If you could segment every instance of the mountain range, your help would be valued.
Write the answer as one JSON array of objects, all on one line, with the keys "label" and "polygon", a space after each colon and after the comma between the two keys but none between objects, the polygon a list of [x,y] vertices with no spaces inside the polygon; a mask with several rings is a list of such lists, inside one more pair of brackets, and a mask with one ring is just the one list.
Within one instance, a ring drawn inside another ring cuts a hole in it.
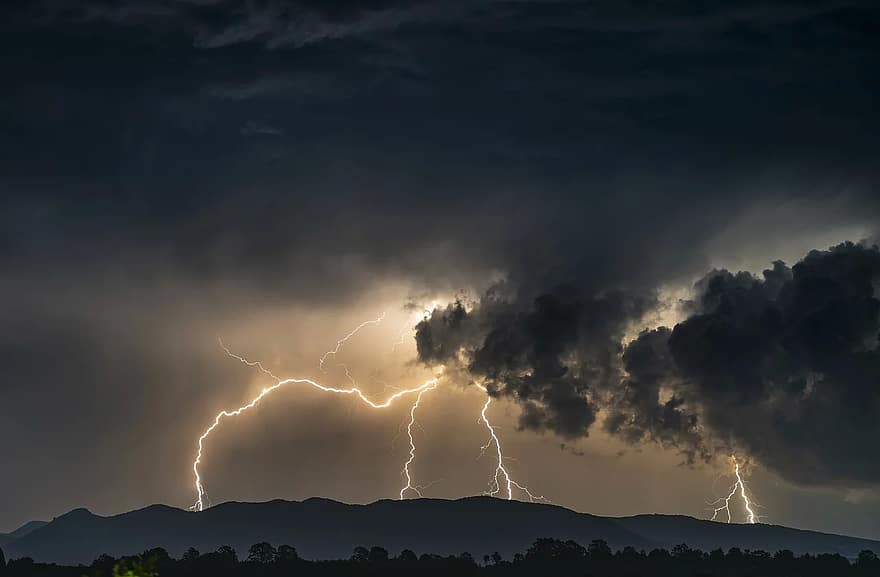
[{"label": "mountain range", "polygon": [[486,497],[471,497],[454,500],[420,499],[401,501],[382,500],[366,505],[347,504],[320,498],[295,501],[276,500],[262,503],[227,502],[196,513],[159,504],[115,516],[98,516],[85,509],[76,509],[47,522],[32,522],[0,539],[7,558],[31,557],[38,561],[65,564],[87,564],[103,553],[115,556],[137,553],[160,546],[176,557],[192,546],[205,553],[230,544],[243,557],[251,544],[264,541],[293,545],[304,558],[320,559],[348,558],[354,547],[380,545],[394,554],[404,549],[444,555],[468,552],[477,557],[497,551],[507,558],[524,551],[539,537],[571,539],[585,545],[595,539],[603,539],[615,549],[630,545],[638,549],[669,548],[681,543],[704,550],[735,547],[773,552],[787,548],[795,553],[838,553],[851,559],[866,548],[880,553],[880,541],[876,541],[765,524],[748,525],[713,522],[685,516],[641,515],[619,518],[595,516],[552,505],[503,500]]}]

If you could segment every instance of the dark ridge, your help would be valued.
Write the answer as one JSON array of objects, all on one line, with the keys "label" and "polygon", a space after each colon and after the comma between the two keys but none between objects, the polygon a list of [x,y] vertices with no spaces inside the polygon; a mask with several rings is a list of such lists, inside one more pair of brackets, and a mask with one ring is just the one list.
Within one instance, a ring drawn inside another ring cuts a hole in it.
[{"label": "dark ridge", "polygon": [[476,557],[497,551],[507,557],[527,549],[537,538],[548,537],[586,544],[595,539],[605,540],[615,550],[627,546],[648,550],[657,547],[669,548],[681,543],[704,550],[735,547],[771,551],[788,549],[796,553],[837,553],[853,559],[862,549],[880,550],[880,542],[769,525],[730,525],[680,516],[648,515],[620,518],[601,517],[547,504],[534,504],[483,497],[470,497],[456,500],[424,499],[401,501],[383,500],[365,505],[353,505],[316,497],[301,502],[277,500],[258,503],[227,502],[196,513],[158,504],[119,515],[102,517],[81,509],[74,510],[6,545],[8,558],[31,557],[39,561],[66,564],[89,563],[103,553],[120,556],[161,546],[178,558],[190,546],[206,553],[228,544],[244,556],[252,543],[292,544],[305,559],[346,559],[356,546],[380,545],[393,553],[409,548],[417,553],[456,555],[466,550]]}]

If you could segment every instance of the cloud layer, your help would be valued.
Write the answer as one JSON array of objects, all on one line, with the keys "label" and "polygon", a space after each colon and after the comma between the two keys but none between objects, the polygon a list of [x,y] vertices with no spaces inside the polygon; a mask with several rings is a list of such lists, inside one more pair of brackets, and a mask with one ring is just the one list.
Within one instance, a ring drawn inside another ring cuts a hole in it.
[{"label": "cloud layer", "polygon": [[[634,444],[654,439],[695,461],[735,445],[802,483],[857,484],[876,477],[869,464],[854,463],[869,444],[829,454],[847,427],[826,438],[785,439],[779,423],[821,422],[835,411],[855,432],[863,423],[838,405],[863,399],[861,382],[874,369],[852,340],[808,342],[788,320],[802,313],[773,287],[798,285],[797,267],[768,279],[736,275],[698,284],[698,293],[747,291],[751,308],[785,310],[779,329],[745,352],[783,366],[732,367],[702,350],[705,316],[751,331],[750,317],[723,317],[715,301],[695,299],[687,329],[657,329],[625,347],[623,342],[663,298],[665,288],[687,286],[713,268],[757,270],[775,258],[795,263],[809,249],[876,234],[880,220],[880,129],[877,5],[872,1],[748,2],[663,6],[650,2],[451,2],[224,0],[45,1],[0,3],[0,62],[8,88],[0,99],[0,356],[8,372],[0,382],[0,432],[4,453],[30,480],[0,477],[0,524],[10,525],[86,504],[106,513],[155,501],[190,504],[189,446],[204,419],[245,395],[251,373],[232,374],[214,346],[218,335],[291,372],[313,369],[313,353],[349,326],[417,295],[419,303],[505,281],[479,302],[436,312],[418,333],[423,361],[456,366],[522,406],[521,427],[574,439],[600,427]],[[726,422],[718,398],[766,429],[752,434]],[[775,403],[789,403],[800,377],[811,383],[798,412],[777,414]],[[567,488],[553,499],[582,509],[594,505],[579,487]],[[339,474],[333,495],[374,495]],[[739,381],[761,377],[742,391],[749,401],[726,397]],[[760,438],[801,448],[786,459]],[[350,451],[363,456],[372,445],[352,434]],[[224,496],[244,494],[251,481],[241,478]],[[855,333],[865,328],[854,321],[827,330]],[[260,498],[293,495],[280,483]],[[274,471],[280,459],[272,457],[253,466]],[[314,434],[337,434],[316,419]],[[59,469],[70,473],[62,487],[53,481]],[[551,459],[535,449],[522,461]],[[315,469],[315,492],[327,477]],[[815,356],[837,342],[832,356]]]},{"label": "cloud layer", "polygon": [[520,425],[525,428],[550,431],[569,439],[588,434],[603,409],[603,429],[633,444],[651,441],[679,449],[690,462],[732,452],[756,459],[793,482],[809,485],[858,487],[880,484],[880,452],[875,441],[880,433],[880,302],[880,250],[849,242],[824,251],[813,251],[790,268],[779,260],[759,278],[747,272],[712,271],[696,283],[696,299],[688,304],[689,316],[674,327],[646,330],[624,348],[621,342],[627,324],[641,318],[651,301],[615,292],[595,296],[561,288],[524,302],[488,293],[468,311],[460,301],[435,311],[416,328],[419,356],[424,363],[449,365],[487,386],[492,394],[513,398],[522,406]]}]

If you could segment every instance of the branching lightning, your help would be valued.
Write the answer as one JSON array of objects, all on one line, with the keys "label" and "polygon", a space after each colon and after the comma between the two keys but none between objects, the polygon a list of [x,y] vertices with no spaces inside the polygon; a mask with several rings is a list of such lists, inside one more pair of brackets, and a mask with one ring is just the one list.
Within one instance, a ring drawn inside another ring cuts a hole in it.
[{"label": "branching lightning", "polygon": [[406,341],[406,337],[414,331],[413,324],[409,319],[400,329],[398,338],[392,345],[391,349],[391,353],[394,353],[399,346],[403,346]]},{"label": "branching lightning", "polygon": [[419,406],[423,395],[427,392],[437,387],[437,381],[418,392],[416,399],[410,410],[409,419],[406,430],[409,440],[410,451],[409,452],[409,457],[405,463],[400,475],[405,479],[405,484],[401,489],[399,493],[399,498],[403,500],[408,490],[414,493],[419,497],[422,497],[421,487],[412,485],[412,479],[409,467],[415,459],[416,453],[416,448],[413,435],[413,427],[415,424],[415,413]]},{"label": "branching lightning", "polygon": [[[231,357],[250,367],[255,367],[276,381],[273,385],[264,388],[248,403],[232,410],[223,410],[218,413],[211,424],[198,439],[198,449],[192,467],[197,498],[191,509],[197,511],[204,509],[207,498],[199,470],[203,455],[205,441],[220,424],[223,419],[239,415],[253,408],[267,395],[288,384],[306,384],[325,392],[357,396],[360,400],[373,409],[383,409],[389,407],[400,397],[410,394],[418,394],[416,407],[421,393],[430,388],[435,388],[439,382],[435,379],[431,379],[414,388],[398,390],[381,403],[374,402],[357,386],[353,385],[349,388],[328,387],[310,379],[300,378],[281,379],[263,366],[259,361],[250,361],[230,351],[220,339],[220,346]],[[337,354],[344,344],[349,339],[365,326],[382,322],[384,314],[380,318],[362,323],[337,343],[335,348],[322,356],[319,365],[323,371],[323,364],[328,356]],[[346,374],[352,381],[351,376],[346,367]]]},{"label": "branching lightning", "polygon": [[323,354],[319,362],[319,367],[321,371],[326,373],[323,365],[329,356],[333,356],[339,353],[346,342],[358,333],[363,328],[370,325],[379,325],[384,319],[387,313],[383,312],[380,316],[372,320],[365,321],[356,327],[354,329],[341,339],[337,341],[335,348]]},{"label": "branching lightning", "polygon": [[747,489],[741,472],[740,465],[735,456],[731,456],[734,466],[734,473],[736,481],[731,488],[729,493],[726,497],[722,497],[709,504],[715,509],[711,520],[717,520],[718,515],[722,512],[725,512],[727,516],[727,523],[732,523],[732,515],[730,507],[732,499],[739,493],[741,499],[744,507],[747,513],[747,523],[752,524],[757,523],[759,519],[752,507],[756,506],[749,497]]},{"label": "branching lightning", "polygon": [[[340,363],[351,386],[347,388],[326,386],[309,378],[280,378],[257,361],[251,361],[231,351],[222,341],[218,339],[220,346],[228,356],[250,367],[256,368],[274,381],[272,385],[265,387],[247,403],[234,409],[220,411],[198,439],[196,456],[192,466],[197,499],[190,509],[199,512],[205,508],[208,498],[199,469],[202,461],[206,440],[224,419],[240,415],[256,406],[269,394],[287,385],[304,384],[324,392],[355,396],[371,409],[382,409],[390,407],[396,400],[406,395],[415,395],[415,400],[410,408],[406,431],[409,442],[409,453],[401,471],[404,484],[399,493],[399,499],[405,499],[409,493],[422,498],[421,491],[432,484],[422,486],[414,484],[411,469],[417,453],[413,429],[417,425],[416,416],[424,395],[439,386],[438,378],[430,379],[415,387],[403,389],[396,388],[394,393],[381,402],[372,401],[358,386],[346,364]],[[495,470],[485,495],[500,496],[510,500],[514,499],[514,489],[518,490],[530,501],[549,501],[542,496],[536,496],[527,488],[514,480],[505,466],[505,456],[495,427],[489,420],[487,412],[492,400],[485,387],[477,385],[487,396],[479,418],[489,433],[489,440],[482,446],[481,457],[489,448],[494,447],[497,460]],[[325,364],[329,357],[337,355],[349,340],[365,327],[381,323],[385,317],[384,313],[378,318],[361,323],[337,342],[334,348],[324,353],[318,363],[320,371],[326,374]],[[392,350],[404,342],[406,331],[402,331]]]},{"label": "branching lightning", "polygon": [[489,440],[481,447],[481,457],[493,444],[496,451],[496,466],[493,477],[489,480],[488,489],[484,494],[491,496],[498,496],[503,490],[507,500],[513,500],[513,487],[520,490],[528,498],[530,502],[539,501],[549,502],[544,496],[536,496],[526,487],[514,481],[504,465],[505,458],[501,444],[495,428],[488,419],[487,412],[492,400],[485,386],[476,385],[487,394],[486,401],[482,408],[480,420],[485,424],[490,436]]}]

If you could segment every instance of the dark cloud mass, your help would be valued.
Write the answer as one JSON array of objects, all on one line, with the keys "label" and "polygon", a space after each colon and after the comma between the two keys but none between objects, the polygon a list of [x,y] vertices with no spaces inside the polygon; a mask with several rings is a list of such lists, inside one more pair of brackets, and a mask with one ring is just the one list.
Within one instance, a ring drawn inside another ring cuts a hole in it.
[{"label": "dark cloud mass", "polygon": [[522,404],[521,427],[538,430],[548,429],[566,438],[575,438],[586,434],[596,418],[596,392],[610,388],[609,380],[616,377],[622,337],[628,322],[642,313],[648,304],[648,299],[630,296],[617,291],[594,297],[586,297],[572,287],[561,287],[550,293],[540,295],[523,307],[493,291],[488,292],[471,312],[467,312],[461,302],[452,303],[444,310],[435,311],[417,327],[416,339],[420,360],[431,363],[455,364],[463,360],[468,372],[481,380],[493,395],[512,397]]},{"label": "dark cloud mass", "polygon": [[[792,267],[776,265],[765,276],[716,269],[759,271],[777,258],[793,264],[811,249],[872,238],[880,231],[880,9],[874,0],[643,1],[37,0],[0,2],[0,447],[26,480],[0,474],[0,530],[83,505],[106,514],[158,501],[188,506],[191,439],[218,408],[241,400],[256,375],[231,371],[217,352],[216,337],[291,372],[314,369],[314,353],[385,306],[391,318],[411,298],[420,307],[456,294],[483,296],[439,308],[418,327],[418,366],[443,364],[461,382],[480,381],[494,396],[516,401],[518,424],[534,444],[521,462],[540,462],[535,475],[559,466],[558,480],[600,469],[593,443],[670,449],[642,455],[641,474],[659,460],[696,462],[737,449],[803,486],[877,486],[876,252],[857,244],[811,254]],[[636,503],[621,489],[584,492],[578,483],[559,488],[554,502],[610,513]],[[254,451],[254,467],[268,472],[251,483],[243,474],[216,498],[236,498],[261,482],[283,461]],[[656,319],[676,291],[700,279],[680,325]],[[375,492],[340,474],[327,496],[365,500]],[[583,460],[558,463],[535,447],[557,435]],[[254,498],[308,497],[295,481]],[[301,467],[315,493],[327,486],[321,467]],[[469,432],[449,431],[448,441],[466,453],[474,444]],[[367,436],[351,435],[350,450],[368,456]],[[237,470],[221,449],[207,466]],[[674,501],[650,495],[643,506],[659,510]],[[396,456],[370,470],[396,473]],[[327,456],[301,441],[303,458]]]},{"label": "dark cloud mass", "polygon": [[690,461],[736,452],[752,457],[798,484],[858,486],[880,483],[880,458],[875,441],[880,435],[880,260],[878,248],[845,242],[826,251],[813,251],[791,268],[778,261],[759,278],[745,272],[713,271],[696,283],[696,300],[688,304],[691,314],[674,327],[645,331],[623,349],[620,341],[628,321],[637,321],[650,302],[615,293],[594,297],[563,290],[546,293],[523,305],[489,293],[468,312],[460,302],[436,311],[417,327],[419,357],[426,363],[462,365],[469,375],[488,386],[493,394],[512,397],[522,405],[521,426],[549,430],[567,438],[587,434],[599,410],[605,409],[604,430],[632,444],[650,440],[679,449]]},{"label": "dark cloud mass", "polygon": [[880,454],[875,440],[880,437],[880,305],[877,292],[880,281],[880,252],[875,248],[845,243],[826,251],[813,251],[790,269],[779,261],[759,279],[743,273],[713,272],[701,281],[696,313],[675,327],[667,343],[682,378],[679,391],[699,408],[706,429],[718,438],[746,451],[793,480],[808,484],[874,485],[880,478]]}]

